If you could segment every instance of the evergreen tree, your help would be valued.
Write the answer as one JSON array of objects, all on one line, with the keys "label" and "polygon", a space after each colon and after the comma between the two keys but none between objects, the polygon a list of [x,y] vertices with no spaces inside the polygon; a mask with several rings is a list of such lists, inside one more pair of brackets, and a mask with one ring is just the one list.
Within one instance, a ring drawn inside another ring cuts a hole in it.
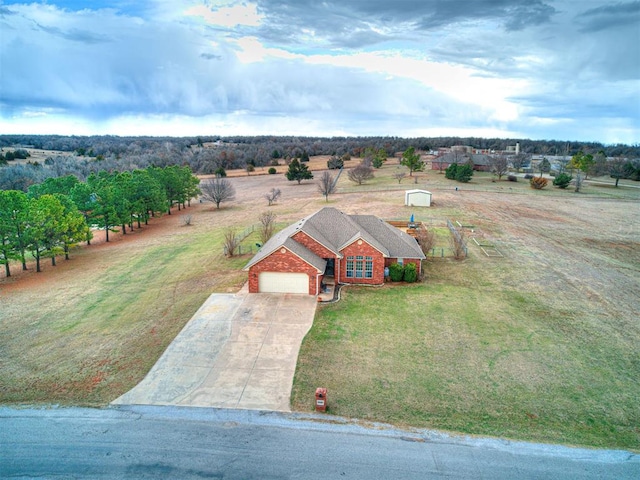
[{"label": "evergreen tree", "polygon": [[28,199],[25,193],[17,190],[0,190],[0,264],[4,264],[6,276],[10,277],[10,268],[9,264],[10,260],[21,260],[23,269],[26,270],[26,261],[25,256],[26,244],[25,233],[28,215]]},{"label": "evergreen tree", "polygon": [[55,265],[55,255],[61,252],[60,244],[63,242],[63,236],[66,229],[64,222],[64,208],[61,202],[54,195],[46,194],[36,198],[29,199],[28,210],[28,227],[26,231],[27,247],[36,261],[36,271],[41,273],[41,258],[44,256],[50,256],[52,260],[52,265]]},{"label": "evergreen tree", "polygon": [[469,164],[458,165],[456,170],[455,179],[460,182],[465,183],[469,182],[473,175],[473,167]]},{"label": "evergreen tree", "polygon": [[572,180],[572,176],[564,172],[559,174],[555,177],[553,181],[553,185],[559,187],[560,189],[564,189],[567,188]]},{"label": "evergreen tree", "polygon": [[424,170],[425,164],[421,158],[419,154],[415,153],[415,147],[409,147],[402,155],[401,165],[406,166],[409,170],[410,177],[413,172],[419,172]]},{"label": "evergreen tree", "polygon": [[455,180],[458,167],[458,163],[452,163],[446,168],[445,173],[445,178],[452,180]]},{"label": "evergreen tree", "polygon": [[306,165],[294,158],[289,165],[288,170],[285,175],[289,181],[297,181],[298,185],[303,180],[313,179],[313,174]]}]

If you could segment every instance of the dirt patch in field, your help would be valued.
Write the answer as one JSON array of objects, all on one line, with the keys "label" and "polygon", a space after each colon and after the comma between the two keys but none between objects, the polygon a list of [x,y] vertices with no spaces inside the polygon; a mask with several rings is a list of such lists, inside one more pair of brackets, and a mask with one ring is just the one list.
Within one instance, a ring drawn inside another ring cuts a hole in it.
[{"label": "dirt patch in field", "polygon": [[577,196],[548,197],[524,197],[488,198],[489,194],[476,194],[465,198],[464,207],[466,214],[480,219],[480,229],[489,231],[507,258],[503,260],[490,260],[513,265],[513,277],[519,281],[524,291],[557,299],[557,304],[573,307],[577,311],[588,308],[594,313],[598,311],[605,317],[625,318],[626,321],[615,323],[620,334],[628,327],[640,335],[640,326],[631,319],[630,312],[637,311],[640,294],[640,209],[637,202],[604,200]]}]

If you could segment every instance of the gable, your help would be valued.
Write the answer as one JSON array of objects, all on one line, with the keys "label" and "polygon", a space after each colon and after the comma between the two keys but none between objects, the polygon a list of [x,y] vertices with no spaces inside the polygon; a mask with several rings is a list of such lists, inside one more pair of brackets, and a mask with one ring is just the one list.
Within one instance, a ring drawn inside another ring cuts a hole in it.
[{"label": "gable", "polygon": [[[332,251],[329,247],[312,237],[303,231],[297,231],[291,238],[295,241],[305,246],[306,248],[322,258],[332,258],[336,256],[339,256],[339,252]],[[325,238],[325,242],[327,242]]]},{"label": "gable", "polygon": [[249,270],[257,269],[257,271],[263,271],[267,270],[271,271],[290,272],[302,272],[311,275],[319,273],[323,273],[326,265],[324,261],[319,262],[316,266],[306,260],[289,249],[283,246],[270,254],[251,266]]},{"label": "gable", "polygon": [[342,254],[344,255],[347,249],[351,250],[352,248],[366,250],[373,249],[380,253],[383,257],[388,257],[390,253],[387,249],[382,246],[369,235],[367,237],[369,238],[364,238],[360,231],[358,233],[343,245],[342,245],[340,249]]},{"label": "gable", "polygon": [[354,255],[372,256],[385,257],[389,257],[385,253],[381,252],[378,248],[361,239],[355,239],[354,241],[344,246],[341,251],[344,257]]},{"label": "gable", "polygon": [[308,249],[303,245],[288,237],[281,242],[274,242],[267,248],[269,241],[262,248],[242,270],[248,271],[253,266],[270,257],[275,254],[284,255],[286,254],[293,255],[303,262],[312,267],[320,273],[323,273],[326,267],[326,261]]}]

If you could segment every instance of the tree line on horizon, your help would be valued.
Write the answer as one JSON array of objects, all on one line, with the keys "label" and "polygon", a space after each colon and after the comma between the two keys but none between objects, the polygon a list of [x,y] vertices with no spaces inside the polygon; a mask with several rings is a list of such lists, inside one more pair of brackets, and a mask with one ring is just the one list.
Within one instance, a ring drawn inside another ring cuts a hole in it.
[{"label": "tree line on horizon", "polygon": [[77,152],[81,155],[99,156],[135,154],[141,151],[157,151],[164,148],[188,149],[218,142],[225,148],[235,148],[267,159],[276,149],[284,156],[295,157],[306,151],[311,155],[325,155],[349,153],[358,156],[354,149],[371,147],[388,149],[389,156],[412,146],[419,150],[426,150],[459,145],[465,145],[480,149],[502,151],[519,142],[521,153],[547,153],[551,155],[563,155],[567,149],[570,156],[580,151],[595,151],[604,150],[608,156],[618,156],[635,157],[640,156],[640,144],[629,145],[624,143],[606,144],[594,141],[590,142],[563,140],[535,140],[523,138],[496,138],[444,136],[433,137],[363,136],[349,137],[273,136],[200,136],[178,137],[130,136],[119,137],[111,135],[77,136],[21,134],[2,134],[0,138],[0,148],[9,148],[15,145],[27,146],[38,149]]},{"label": "tree line on horizon", "polygon": [[72,175],[48,178],[44,182],[31,185],[26,192],[19,190],[0,190],[0,265],[4,265],[6,277],[11,276],[10,263],[14,261],[20,262],[23,270],[27,270],[27,261],[29,254],[36,262],[36,271],[41,272],[41,258],[51,258],[52,265],[56,266],[56,257],[63,254],[68,260],[70,249],[82,242],[91,243],[93,227],[105,230],[107,243],[109,239],[109,232],[117,232],[119,227],[123,234],[147,224],[151,216],[166,213],[171,214],[171,208],[177,204],[179,210],[188,204],[199,192],[199,180],[187,166],[169,166],[163,168],[157,167],[121,172],[111,172],[103,171],[90,174],[84,183]]},{"label": "tree line on horizon", "polygon": [[[148,137],[22,135],[0,135],[0,147],[3,152],[0,161],[0,188],[27,191],[30,185],[43,182],[48,178],[73,175],[84,182],[92,173],[103,171],[128,171],[173,165],[188,165],[195,174],[212,174],[223,170],[266,167],[296,158],[303,160],[309,156],[324,155],[340,157],[346,154],[359,158],[366,149],[382,150],[390,157],[411,147],[424,151],[457,145],[468,145],[482,149],[502,151],[519,141],[521,154],[542,153],[548,155],[566,155],[570,157],[580,151],[588,153],[602,151],[609,157],[620,156],[631,159],[640,158],[640,145],[605,145],[595,142],[540,141],[536,140],[465,137],[404,138],[398,137],[336,137],[254,136]],[[66,152],[48,157],[42,162],[6,160],[5,155],[14,156],[16,151],[23,152],[25,148]]]}]

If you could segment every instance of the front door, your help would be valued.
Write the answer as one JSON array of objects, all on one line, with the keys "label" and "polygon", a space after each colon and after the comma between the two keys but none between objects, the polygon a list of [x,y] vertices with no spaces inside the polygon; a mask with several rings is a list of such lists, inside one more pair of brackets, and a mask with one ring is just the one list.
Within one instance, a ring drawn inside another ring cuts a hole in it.
[{"label": "front door", "polygon": [[326,261],[326,267],[324,275],[327,276],[333,277],[334,276],[335,264],[335,259],[333,258],[327,258]]}]

